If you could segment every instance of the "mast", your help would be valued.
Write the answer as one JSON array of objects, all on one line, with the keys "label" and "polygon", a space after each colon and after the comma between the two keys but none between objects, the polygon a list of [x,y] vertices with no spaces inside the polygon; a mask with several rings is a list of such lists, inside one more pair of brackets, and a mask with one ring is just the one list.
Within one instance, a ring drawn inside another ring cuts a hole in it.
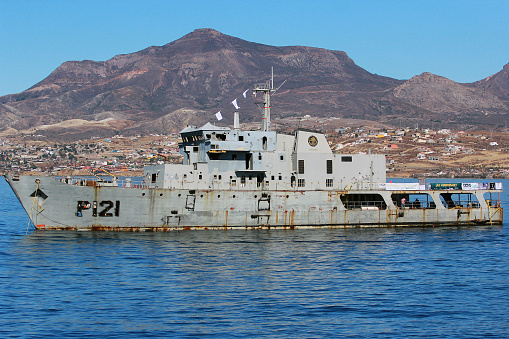
[{"label": "mast", "polygon": [[253,93],[255,97],[258,92],[263,92],[263,102],[260,104],[263,104],[262,111],[262,131],[269,132],[271,124],[270,117],[270,95],[276,91],[273,85],[273,67],[271,67],[271,80],[261,84],[255,84],[254,86]]}]

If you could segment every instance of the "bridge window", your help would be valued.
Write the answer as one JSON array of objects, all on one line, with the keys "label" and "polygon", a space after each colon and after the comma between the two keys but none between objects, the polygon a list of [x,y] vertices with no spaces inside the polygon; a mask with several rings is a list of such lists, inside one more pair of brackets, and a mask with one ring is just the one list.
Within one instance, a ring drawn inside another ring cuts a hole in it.
[{"label": "bridge window", "polygon": [[305,187],[305,179],[298,179],[298,183],[297,186],[300,187]]},{"label": "bridge window", "polygon": [[352,162],[352,156],[342,156],[341,159],[342,162]]},{"label": "bridge window", "polygon": [[326,187],[333,187],[333,179],[326,179]]}]

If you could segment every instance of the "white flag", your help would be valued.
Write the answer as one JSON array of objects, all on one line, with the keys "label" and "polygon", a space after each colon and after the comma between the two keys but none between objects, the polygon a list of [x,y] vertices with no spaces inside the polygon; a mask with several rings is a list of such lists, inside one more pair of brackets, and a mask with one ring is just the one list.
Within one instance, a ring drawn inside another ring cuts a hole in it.
[{"label": "white flag", "polygon": [[237,99],[236,99],[231,102],[236,109],[239,109],[240,108],[237,103]]},{"label": "white flag", "polygon": [[222,120],[223,118],[220,111],[215,114],[215,115],[217,119],[218,120]]},{"label": "white flag", "polygon": [[247,98],[247,93],[249,89],[245,90],[243,93],[243,97],[246,98]]}]

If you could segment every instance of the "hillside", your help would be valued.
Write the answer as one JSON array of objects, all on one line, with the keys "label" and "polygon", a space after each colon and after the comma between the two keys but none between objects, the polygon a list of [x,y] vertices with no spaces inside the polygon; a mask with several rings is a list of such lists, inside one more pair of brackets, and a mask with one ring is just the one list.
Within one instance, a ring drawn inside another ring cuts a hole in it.
[{"label": "hillside", "polygon": [[[508,66],[494,76],[472,84],[462,84],[428,73],[403,81],[372,74],[355,64],[345,52],[298,46],[275,47],[246,41],[226,35],[212,29],[199,29],[163,46],[152,46],[135,53],[118,55],[109,60],[101,62],[87,60],[65,62],[47,77],[24,92],[0,97],[0,130],[19,131],[27,130],[53,138],[77,139],[98,136],[176,131],[190,123],[198,124],[214,120],[214,114],[221,109],[224,119],[219,124],[231,124],[233,113],[231,102],[254,84],[268,79],[271,67],[275,67],[275,84],[288,80],[272,100],[273,114],[282,118],[308,115],[320,117],[336,117],[371,120],[389,124],[430,124],[438,122],[444,126],[462,124],[467,128],[480,128],[479,121],[491,128],[503,126],[509,107]],[[259,111],[250,95],[241,105],[241,122],[259,121]],[[69,120],[91,122],[75,124],[60,124]]]}]

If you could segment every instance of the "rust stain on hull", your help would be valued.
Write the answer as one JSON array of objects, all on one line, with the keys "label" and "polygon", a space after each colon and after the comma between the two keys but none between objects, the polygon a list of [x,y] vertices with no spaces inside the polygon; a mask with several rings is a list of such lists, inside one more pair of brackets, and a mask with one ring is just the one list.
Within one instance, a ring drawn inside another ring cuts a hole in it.
[{"label": "rust stain on hull", "polygon": [[66,226],[56,226],[36,225],[36,229],[41,231],[50,230],[81,231],[102,231],[125,232],[163,232],[189,230],[224,230],[269,229],[279,229],[283,230],[304,229],[336,228],[383,227],[426,227],[449,226],[455,226],[459,225],[466,226],[475,226],[492,224],[495,225],[502,225],[502,222],[492,222],[482,219],[478,219],[461,222],[444,222],[426,223],[418,222],[406,223],[402,222],[398,223],[382,224],[335,224],[313,225],[298,225],[300,226],[290,225],[274,226],[268,225],[246,226],[183,226],[179,227],[157,226],[153,227],[147,226],[136,227],[114,226],[106,226],[96,225],[88,227]]}]

